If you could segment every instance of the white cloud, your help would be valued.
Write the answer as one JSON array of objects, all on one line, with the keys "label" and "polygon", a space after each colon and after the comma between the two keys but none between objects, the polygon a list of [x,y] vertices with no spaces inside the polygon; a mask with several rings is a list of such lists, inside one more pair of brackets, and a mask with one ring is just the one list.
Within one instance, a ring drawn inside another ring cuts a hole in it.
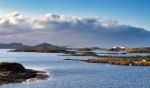
[{"label": "white cloud", "polygon": [[141,28],[138,28],[130,26],[124,25],[120,25],[118,21],[114,19],[103,20],[99,17],[81,17],[71,16],[57,15],[50,13],[42,16],[32,17],[26,17],[21,14],[18,12],[13,12],[1,17],[0,18],[0,37],[1,37],[0,41],[3,42],[15,42],[34,43],[47,42],[51,43],[67,45],[76,45],[89,46],[87,45],[94,46],[111,46],[117,44],[124,44],[122,45],[132,46],[136,43],[137,46],[147,46],[150,42],[150,33]]}]

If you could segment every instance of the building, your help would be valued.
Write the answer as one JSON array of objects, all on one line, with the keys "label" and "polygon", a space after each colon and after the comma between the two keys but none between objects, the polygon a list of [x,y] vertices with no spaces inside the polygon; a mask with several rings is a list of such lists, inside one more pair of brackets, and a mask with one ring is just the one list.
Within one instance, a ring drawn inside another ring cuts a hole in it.
[{"label": "building", "polygon": [[114,46],[112,49],[112,50],[117,51],[121,51],[125,49],[125,47],[121,46]]}]

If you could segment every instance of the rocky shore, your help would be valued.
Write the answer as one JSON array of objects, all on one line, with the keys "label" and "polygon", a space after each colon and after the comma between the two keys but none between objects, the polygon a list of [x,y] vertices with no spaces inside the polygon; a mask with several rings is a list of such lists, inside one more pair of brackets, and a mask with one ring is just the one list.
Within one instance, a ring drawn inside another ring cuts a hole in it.
[{"label": "rocky shore", "polygon": [[102,57],[98,57],[94,59],[80,60],[81,61],[91,63],[105,63],[115,65],[131,66],[150,66],[150,56],[145,56],[141,57],[143,56],[139,56],[135,57],[137,56],[127,57],[123,57],[109,56],[106,56]]},{"label": "rocky shore", "polygon": [[40,71],[29,69],[27,69],[22,65],[18,63],[2,62],[0,64],[0,85],[4,84],[13,83],[20,83],[25,81],[29,79],[45,80],[46,79],[49,77],[46,73],[45,71]]},{"label": "rocky shore", "polygon": [[150,66],[150,56],[145,56],[141,57],[143,56],[138,56],[124,57],[110,56],[101,56],[97,57],[93,59],[80,60],[78,59],[64,59],[67,60],[81,61],[89,63],[97,63],[110,64],[115,65],[130,66]]}]

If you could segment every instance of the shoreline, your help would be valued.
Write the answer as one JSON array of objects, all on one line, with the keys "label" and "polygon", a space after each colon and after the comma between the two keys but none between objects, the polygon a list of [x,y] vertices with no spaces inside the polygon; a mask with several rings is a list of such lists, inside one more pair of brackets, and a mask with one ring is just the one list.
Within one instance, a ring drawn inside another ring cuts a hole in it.
[{"label": "shoreline", "polygon": [[1,63],[0,64],[0,85],[2,85],[12,83],[21,83],[29,81],[34,82],[36,82],[38,80],[46,80],[50,77],[49,76],[46,71],[32,69],[28,69],[24,68],[21,64],[17,63],[3,62]]},{"label": "shoreline", "polygon": [[108,64],[114,65],[125,66],[150,66],[150,56],[146,56],[142,57],[143,56],[135,57],[137,56],[132,57],[134,56],[130,57],[123,57],[109,56],[102,56],[98,57],[91,59],[80,60],[76,59],[63,59],[65,60],[69,60],[80,61],[89,63],[93,63]]}]

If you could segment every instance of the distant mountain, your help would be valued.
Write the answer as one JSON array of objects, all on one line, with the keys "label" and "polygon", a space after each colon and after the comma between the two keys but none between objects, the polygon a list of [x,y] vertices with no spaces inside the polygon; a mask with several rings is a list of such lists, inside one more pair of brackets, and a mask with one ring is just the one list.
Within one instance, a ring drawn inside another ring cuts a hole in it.
[{"label": "distant mountain", "polygon": [[32,47],[35,48],[63,48],[55,45],[54,45],[46,43],[41,43],[43,44],[39,44]]},{"label": "distant mountain", "polygon": [[61,53],[66,52],[66,48],[54,45],[46,43],[41,43],[43,44],[39,44],[34,46],[29,46],[25,47],[23,44],[21,48],[20,46],[18,47],[14,50],[10,50],[10,52],[34,52],[47,53]]},{"label": "distant mountain", "polygon": [[11,49],[24,48],[33,48],[31,49],[36,48],[43,48],[56,49],[60,49],[65,47],[62,47],[50,44],[46,43],[39,44],[34,46],[24,45],[21,43],[10,43],[8,44],[0,44],[0,49]]},{"label": "distant mountain", "polygon": [[3,49],[13,49],[26,47],[30,47],[31,46],[24,45],[20,43],[11,43],[7,44],[0,44],[0,48]]}]

